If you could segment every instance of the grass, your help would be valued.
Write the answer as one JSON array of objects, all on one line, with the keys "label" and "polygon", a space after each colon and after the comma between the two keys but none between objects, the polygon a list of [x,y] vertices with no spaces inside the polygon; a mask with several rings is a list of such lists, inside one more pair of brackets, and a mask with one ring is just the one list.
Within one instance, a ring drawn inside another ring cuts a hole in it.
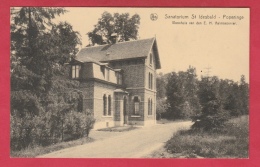
[{"label": "grass", "polygon": [[189,119],[185,119],[171,120],[163,118],[159,120],[157,120],[157,124],[166,124],[176,122],[191,121]]},{"label": "grass", "polygon": [[[27,158],[36,157],[40,155],[46,154],[52,152],[71,147],[85,144],[86,143],[93,142],[94,140],[94,139],[89,137],[86,137],[75,140],[74,140],[63,142],[58,143],[51,145],[43,147],[44,146],[33,146],[23,149],[19,151],[11,151],[10,153],[11,157],[20,157]],[[109,128],[99,129],[99,131],[117,132],[121,132],[133,130],[139,127],[129,126],[125,126],[123,127],[113,127]],[[107,134],[103,137],[105,138],[111,136]],[[97,140],[99,140],[98,138]],[[114,134],[113,135],[114,137]],[[95,139],[96,141],[96,138]]]},{"label": "grass", "polygon": [[94,141],[94,139],[87,137],[88,138],[83,138],[76,140],[65,142],[63,142],[59,143],[44,147],[40,146],[36,146],[30,147],[27,148],[19,151],[11,151],[11,157],[24,157],[22,158],[34,157],[45,154],[55,151],[56,151],[67,148],[75,146],[80,145]]},{"label": "grass", "polygon": [[244,116],[232,119],[227,123],[226,127],[223,131],[215,133],[204,132],[197,130],[181,130],[168,141],[165,147],[168,153],[174,154],[178,154],[182,157],[196,158],[198,157],[213,158],[248,158],[248,116]]},{"label": "grass", "polygon": [[138,128],[137,127],[131,126],[122,126],[120,127],[112,127],[100,129],[97,131],[102,131],[117,132],[121,132],[133,130]]}]

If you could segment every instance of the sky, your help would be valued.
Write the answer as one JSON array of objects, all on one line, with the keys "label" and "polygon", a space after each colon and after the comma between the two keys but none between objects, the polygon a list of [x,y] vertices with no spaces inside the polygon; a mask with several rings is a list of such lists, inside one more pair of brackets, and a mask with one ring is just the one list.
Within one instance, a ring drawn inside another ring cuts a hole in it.
[{"label": "sky", "polygon": [[[139,14],[141,19],[139,29],[139,39],[156,37],[162,69],[157,72],[168,73],[174,71],[186,71],[190,65],[195,67],[198,76],[209,74],[211,76],[215,75],[222,79],[231,79],[235,81],[240,81],[241,75],[245,75],[247,83],[249,80],[249,8],[112,8],[90,7],[86,8],[80,7],[64,8],[69,11],[55,20],[58,22],[65,21],[71,24],[74,30],[81,34],[82,44],[84,48],[89,42],[86,33],[92,30],[104,11],[112,13],[128,13],[132,16],[134,14]],[[216,24],[216,22],[228,22],[228,25]],[[156,20],[151,19],[151,14],[158,16]],[[196,24],[200,22],[201,24]]]}]

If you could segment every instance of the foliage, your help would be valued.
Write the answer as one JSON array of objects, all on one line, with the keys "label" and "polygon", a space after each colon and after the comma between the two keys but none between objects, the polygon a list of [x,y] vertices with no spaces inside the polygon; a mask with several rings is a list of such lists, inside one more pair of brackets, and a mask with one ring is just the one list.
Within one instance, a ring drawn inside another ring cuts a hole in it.
[{"label": "foliage", "polygon": [[69,61],[71,57],[74,57],[78,50],[77,46],[81,44],[79,33],[73,30],[72,26],[67,22],[55,24],[52,21],[55,17],[66,12],[63,8],[25,7],[11,9],[11,149],[19,150],[31,146],[39,145],[44,146],[65,140],[65,137],[73,139],[81,137],[88,134],[94,123],[93,117],[82,112],[82,93],[78,90],[79,82],[70,80],[68,75],[69,71],[65,63]]},{"label": "foliage", "polygon": [[99,44],[99,45],[106,44],[111,44],[114,42],[111,36],[114,33],[116,33],[118,37],[118,42],[128,41],[132,39],[135,40],[137,39],[139,25],[140,23],[140,17],[138,14],[134,14],[131,18],[129,14],[130,13],[124,13],[120,14],[118,13],[114,13],[113,15],[107,12],[104,12],[101,17],[102,18],[99,18],[98,22],[94,27],[94,29],[90,32],[88,32],[88,36],[92,43],[92,45]]},{"label": "foliage", "polygon": [[192,67],[188,67],[190,68],[185,72],[180,71],[179,73],[173,72],[168,76],[166,88],[167,102],[169,103],[169,107],[166,114],[166,117],[170,119],[179,119],[188,118],[200,112],[200,106],[199,101],[197,95],[198,85],[197,87],[196,69]]},{"label": "foliage", "polygon": [[27,147],[32,146],[45,146],[59,142],[73,139],[77,139],[81,137],[86,136],[87,137],[90,131],[93,127],[95,121],[93,116],[78,112],[72,112],[64,113],[46,112],[42,112],[40,115],[34,116],[30,114],[26,114],[23,118],[16,115],[11,115],[11,150],[20,150]]},{"label": "foliage", "polygon": [[157,99],[161,99],[166,97],[166,79],[167,75],[162,75],[164,74],[160,73],[158,75],[157,73],[156,80],[156,92],[157,90],[156,97]]},{"label": "foliage", "polygon": [[91,128],[92,130],[95,121],[93,117],[93,116],[88,115],[76,112],[71,112],[66,115],[65,119],[64,130],[65,128],[64,134],[70,136],[70,137],[65,140],[68,140],[80,138],[84,136],[88,137],[90,130]]},{"label": "foliage", "polygon": [[248,136],[248,116],[241,116],[241,117],[233,119],[227,122],[225,128],[220,131],[216,132],[206,132],[199,129],[193,130],[184,130],[180,131],[171,138],[167,143],[165,147],[171,153],[176,154],[180,154],[185,157],[191,157],[196,158],[194,157],[217,158],[248,158],[249,154],[248,155],[249,148],[248,141],[249,143]]},{"label": "foliage", "polygon": [[67,23],[60,23],[56,25],[51,20],[67,11],[62,8],[52,8],[30,7],[22,7],[20,8],[12,8],[11,13],[11,92],[11,107],[12,111],[19,111],[23,115],[21,112],[32,112],[36,114],[44,107],[41,106],[46,106],[49,98],[50,92],[54,93],[68,91],[67,89],[73,87],[74,89],[77,87],[77,83],[72,83],[67,77],[62,77],[65,71],[64,63],[69,61],[70,57],[73,57],[77,51],[77,46],[81,44],[78,32],[73,31],[72,26]]},{"label": "foliage", "polygon": [[26,113],[29,113],[35,115],[39,114],[39,113],[42,109],[42,107],[39,101],[39,99],[36,95],[29,91],[23,90],[19,90],[21,91],[12,91],[11,94],[11,114],[15,114],[21,116],[19,117],[23,117]]},{"label": "foliage", "polygon": [[225,122],[232,116],[238,116],[248,114],[249,85],[245,82],[245,78],[242,74],[241,78],[240,83],[232,81],[227,79],[223,80],[215,76],[211,77],[202,77],[200,81],[196,75],[196,69],[192,67],[189,67],[186,72],[180,71],[178,73],[174,72],[158,77],[161,84],[163,78],[167,76],[166,85],[166,89],[167,103],[169,106],[166,112],[162,114],[162,118],[173,119],[180,119],[191,118],[194,122],[193,128],[199,128],[203,129],[207,131],[214,130],[219,130],[223,127]]},{"label": "foliage", "polygon": [[156,119],[159,120],[160,120],[162,115],[166,112],[169,106],[166,100],[167,99],[157,99],[156,108]]},{"label": "foliage", "polygon": [[218,78],[216,77],[205,77],[204,79],[203,77],[199,84],[198,96],[202,107],[202,112],[199,114],[193,117],[193,121],[195,122],[192,127],[193,128],[200,128],[207,131],[212,130],[217,130],[215,131],[221,130],[224,126],[225,122],[229,119],[229,112],[223,109],[223,105],[221,99],[219,95],[219,88],[220,90],[219,83],[220,83]]},{"label": "foliage", "polygon": [[[52,19],[66,11],[62,8],[43,8],[24,7],[12,14],[11,29],[11,90],[22,89],[30,90],[39,93],[47,93],[52,86],[52,77],[60,72],[63,64],[69,60],[77,51],[76,46],[81,44],[79,37],[78,32],[73,31],[72,26],[67,23],[60,23],[56,26],[52,21]],[[19,83],[23,83],[20,87]]]}]

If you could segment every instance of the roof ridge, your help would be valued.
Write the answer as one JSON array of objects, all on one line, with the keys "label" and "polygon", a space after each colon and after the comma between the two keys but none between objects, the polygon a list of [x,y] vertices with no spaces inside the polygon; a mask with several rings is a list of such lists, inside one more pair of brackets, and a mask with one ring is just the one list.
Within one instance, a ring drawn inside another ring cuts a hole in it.
[{"label": "roof ridge", "polygon": [[[133,42],[141,41],[151,39],[155,39],[155,37],[151,37],[153,38],[148,38],[135,40],[131,41],[127,41],[115,43],[116,44],[122,44],[126,43]],[[91,48],[105,46],[114,45],[112,44],[104,44],[106,45],[101,45],[93,46],[82,48],[83,49]]]}]

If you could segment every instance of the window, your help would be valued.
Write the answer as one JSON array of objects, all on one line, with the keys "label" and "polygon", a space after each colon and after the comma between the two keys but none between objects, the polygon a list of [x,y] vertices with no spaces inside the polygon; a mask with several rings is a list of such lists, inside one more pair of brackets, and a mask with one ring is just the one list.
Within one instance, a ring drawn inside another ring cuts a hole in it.
[{"label": "window", "polygon": [[112,100],[111,95],[108,95],[108,97],[105,93],[103,96],[103,115],[106,116],[111,116],[112,112],[111,107],[112,109]]},{"label": "window", "polygon": [[120,84],[121,86],[122,82],[122,74],[118,72],[117,73],[117,84]]},{"label": "window", "polygon": [[110,72],[109,68],[105,67],[106,66],[102,66],[100,67],[102,74],[103,72],[104,80],[109,81],[110,79]]},{"label": "window", "polygon": [[139,109],[140,101],[138,97],[139,96],[135,96],[133,101],[134,103],[134,114],[137,115],[139,114]]},{"label": "window", "polygon": [[148,78],[149,78],[148,81],[148,87],[150,90],[150,83],[151,77],[150,72]]},{"label": "window", "polygon": [[151,98],[150,105],[150,115],[152,115],[153,107],[153,103]]},{"label": "window", "polygon": [[148,115],[152,115],[152,99],[148,98]]},{"label": "window", "polygon": [[151,89],[153,89],[153,74],[151,74]]},{"label": "window", "polygon": [[107,115],[107,98],[105,94],[103,97],[103,115]]},{"label": "window", "polygon": [[107,69],[107,81],[111,80],[110,79],[110,71],[111,70]]},{"label": "window", "polygon": [[72,65],[72,78],[79,78],[79,72],[80,66],[78,65]]},{"label": "window", "polygon": [[108,115],[112,116],[111,115],[111,95],[109,95],[108,98]]},{"label": "window", "polygon": [[150,53],[150,65],[152,65],[153,59],[152,53]]},{"label": "window", "polygon": [[104,73],[105,77],[105,80],[108,81],[110,80],[109,74],[110,76],[110,70],[107,68],[105,68],[105,75]]},{"label": "window", "polygon": [[149,89],[153,89],[153,76],[150,72],[148,77],[149,79],[148,78],[149,82],[148,81],[149,86],[148,84]]},{"label": "window", "polygon": [[150,115],[150,98],[148,98],[148,115]]}]

